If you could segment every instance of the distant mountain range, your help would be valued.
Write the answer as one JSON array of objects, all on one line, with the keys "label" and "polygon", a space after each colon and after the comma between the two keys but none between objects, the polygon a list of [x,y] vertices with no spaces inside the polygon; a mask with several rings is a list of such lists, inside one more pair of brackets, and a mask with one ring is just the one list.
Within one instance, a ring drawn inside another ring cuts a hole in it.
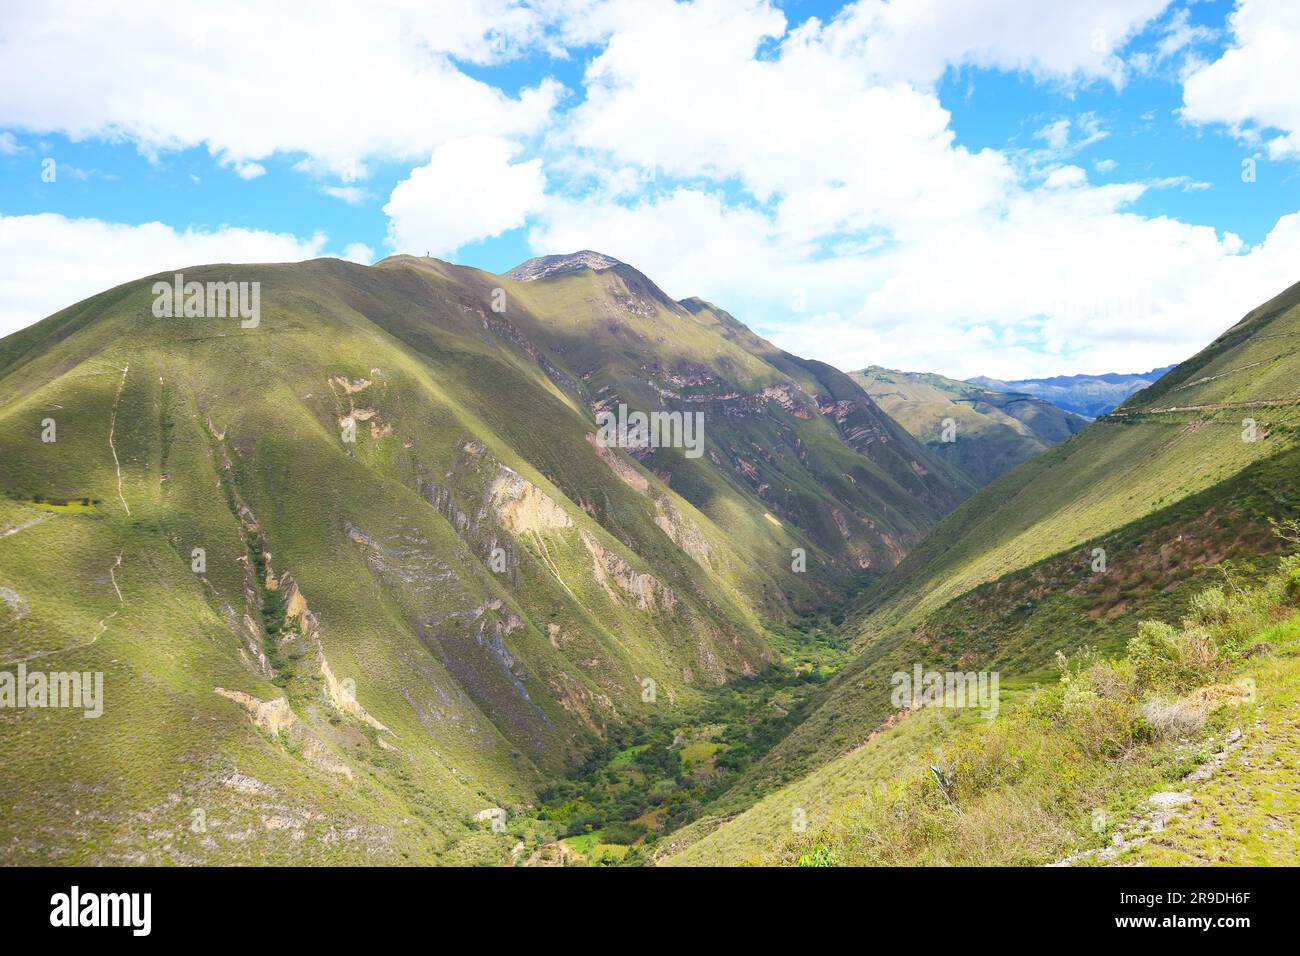
[{"label": "distant mountain range", "polygon": [[998,391],[1024,393],[1044,399],[1063,409],[1092,418],[1098,417],[1119,406],[1131,395],[1149,386],[1176,366],[1170,365],[1143,373],[1108,373],[1097,375],[1076,375],[1009,381],[980,376],[966,380],[970,383]]},{"label": "distant mountain range", "polygon": [[981,488],[1007,471],[1087,427],[1088,419],[1031,394],[1000,391],[981,385],[958,381],[933,373],[904,372],[875,366],[849,374],[887,413],[904,427],[934,455],[946,461]]}]

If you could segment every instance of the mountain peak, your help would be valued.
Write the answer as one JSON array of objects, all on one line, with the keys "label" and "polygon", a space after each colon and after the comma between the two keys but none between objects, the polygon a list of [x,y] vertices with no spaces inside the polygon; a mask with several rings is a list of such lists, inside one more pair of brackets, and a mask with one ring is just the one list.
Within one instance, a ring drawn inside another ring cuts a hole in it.
[{"label": "mountain peak", "polygon": [[595,271],[602,271],[622,264],[618,259],[590,250],[582,250],[571,254],[542,256],[531,258],[504,273],[504,277],[519,281],[529,281],[577,271],[586,268]]}]

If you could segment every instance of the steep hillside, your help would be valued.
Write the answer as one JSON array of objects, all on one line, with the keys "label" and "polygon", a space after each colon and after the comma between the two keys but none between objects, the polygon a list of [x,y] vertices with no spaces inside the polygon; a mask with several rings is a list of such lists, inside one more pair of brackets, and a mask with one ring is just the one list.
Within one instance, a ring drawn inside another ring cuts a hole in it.
[{"label": "steep hillside", "polygon": [[953,380],[933,373],[910,373],[874,366],[849,374],[887,414],[906,428],[935,457],[946,462],[980,488],[1006,472],[1086,427],[1089,420],[1028,394],[996,391],[982,386]]},{"label": "steep hillside", "polygon": [[920,664],[927,669],[1001,672],[1004,682],[1041,677],[1058,651],[1071,653],[1086,645],[1121,654],[1143,618],[1178,619],[1197,593],[1213,582],[1231,590],[1270,573],[1281,547],[1269,523],[1300,515],[1300,396],[1295,383],[1300,381],[1300,285],[1255,310],[1191,360],[1105,418],[995,481],[947,517],[901,564],[860,597],[850,622],[860,654],[833,679],[819,705],[711,808],[693,832],[699,833],[854,751],[893,716],[891,676]]},{"label": "steep hillside", "polygon": [[1005,392],[1027,393],[1047,401],[1063,409],[1094,419],[1105,414],[1121,404],[1131,395],[1155,383],[1175,366],[1165,366],[1145,373],[1055,376],[1038,379],[1007,381],[980,376],[968,380],[970,384]]},{"label": "steep hillside", "polygon": [[1200,593],[1181,623],[1153,620],[1141,625],[1118,660],[1083,651],[1060,659],[1056,673],[1006,688],[996,720],[983,720],[973,712],[929,707],[903,711],[863,744],[732,818],[701,823],[673,835],[661,844],[659,862],[671,865],[779,864],[805,866],[866,865],[1290,865],[1299,847],[1294,822],[1300,807],[1300,782],[1289,756],[1300,741],[1296,710],[1300,670],[1300,555],[1291,555],[1259,587],[1228,592],[1213,587]]},{"label": "steep hillside", "polygon": [[[0,846],[8,862],[441,862],[501,860],[511,837],[490,827],[495,807],[514,818],[618,728],[665,717],[724,683],[765,673],[776,655],[767,627],[838,599],[865,571],[890,568],[966,491],[852,384],[789,359],[775,366],[665,295],[635,269],[600,258],[523,272],[520,280],[402,255],[368,268],[338,261],[185,268],[186,282],[260,282],[261,320],[245,328],[237,318],[156,317],[155,276],[106,291],[0,342],[0,643],[5,670],[104,673],[103,716],[89,719],[70,709],[6,709],[1,717]],[[624,403],[634,410],[703,413],[701,456],[688,447],[603,446],[596,415]],[[806,571],[792,571],[792,550],[806,551]]]}]

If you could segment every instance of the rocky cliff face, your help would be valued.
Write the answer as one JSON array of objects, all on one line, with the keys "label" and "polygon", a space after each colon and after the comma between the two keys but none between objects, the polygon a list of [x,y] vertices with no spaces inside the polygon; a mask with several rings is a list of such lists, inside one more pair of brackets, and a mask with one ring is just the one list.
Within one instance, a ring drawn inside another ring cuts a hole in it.
[{"label": "rocky cliff face", "polygon": [[551,255],[532,258],[504,273],[504,277],[517,281],[530,281],[587,269],[594,271],[600,271],[621,265],[619,261],[609,256],[589,250],[585,250],[565,255]]}]

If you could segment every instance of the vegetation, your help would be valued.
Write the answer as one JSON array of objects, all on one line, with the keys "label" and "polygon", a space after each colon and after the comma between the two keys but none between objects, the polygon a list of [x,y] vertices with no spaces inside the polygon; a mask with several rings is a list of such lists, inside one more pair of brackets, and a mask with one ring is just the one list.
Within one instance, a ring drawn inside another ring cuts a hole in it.
[{"label": "vegetation", "polygon": [[[773,842],[762,850],[742,841],[729,852],[727,839],[760,825],[772,806],[802,800],[803,791],[776,795],[673,858],[670,862],[780,862],[789,865],[1039,865],[1075,856],[1080,864],[1114,859],[1285,862],[1296,846],[1294,830],[1282,822],[1300,798],[1300,775],[1282,758],[1257,771],[1239,759],[1198,789],[1195,775],[1233,734],[1270,753],[1293,726],[1300,676],[1300,556],[1292,555],[1258,587],[1230,593],[1214,587],[1200,591],[1182,622],[1143,621],[1122,658],[1104,658],[1089,649],[1058,657],[1058,679],[1017,690],[996,720],[958,719],[934,747],[928,732],[941,716],[923,710],[904,721],[881,748],[910,740],[903,759],[869,764],[852,755],[827,768],[825,776],[850,776],[852,796],[822,811],[818,824],[802,834],[767,827]],[[1153,835],[1145,830],[1153,792],[1184,788],[1192,792],[1188,819]],[[1248,796],[1251,775],[1270,774],[1265,795]]]},{"label": "vegetation", "polygon": [[[427,259],[395,257],[370,268],[332,260],[239,268],[265,289],[260,327],[152,318],[149,279],[108,290],[0,343],[0,650],[7,665],[105,673],[105,713],[92,723],[65,709],[25,709],[0,720],[0,841],[19,863],[673,863],[1046,862],[1108,846],[1092,822],[1140,816],[1153,789],[1215,786],[1259,835],[1208,857],[1269,859],[1273,817],[1292,807],[1289,772],[1273,763],[1278,804],[1245,790],[1248,774],[1188,783],[1196,767],[1236,767],[1224,741],[1253,705],[1274,748],[1293,738],[1281,701],[1294,701],[1295,561],[1280,553],[1298,537],[1296,360],[1281,344],[1298,331],[1300,290],[1267,304],[1153,390],[975,491],[976,479],[885,415],[849,376],[780,351],[707,302],[674,302],[626,265],[521,282]],[[901,713],[889,702],[892,673],[921,666],[1002,671],[1003,707],[997,718],[933,708]],[[594,448],[595,411],[619,405],[706,414],[706,451]],[[1122,852],[1206,859],[1190,835],[1128,842]],[[55,409],[59,440],[44,444],[36,425]],[[1196,803],[1189,819],[1219,819],[1223,809]],[[216,266],[186,271],[195,281],[228,277]]]}]

